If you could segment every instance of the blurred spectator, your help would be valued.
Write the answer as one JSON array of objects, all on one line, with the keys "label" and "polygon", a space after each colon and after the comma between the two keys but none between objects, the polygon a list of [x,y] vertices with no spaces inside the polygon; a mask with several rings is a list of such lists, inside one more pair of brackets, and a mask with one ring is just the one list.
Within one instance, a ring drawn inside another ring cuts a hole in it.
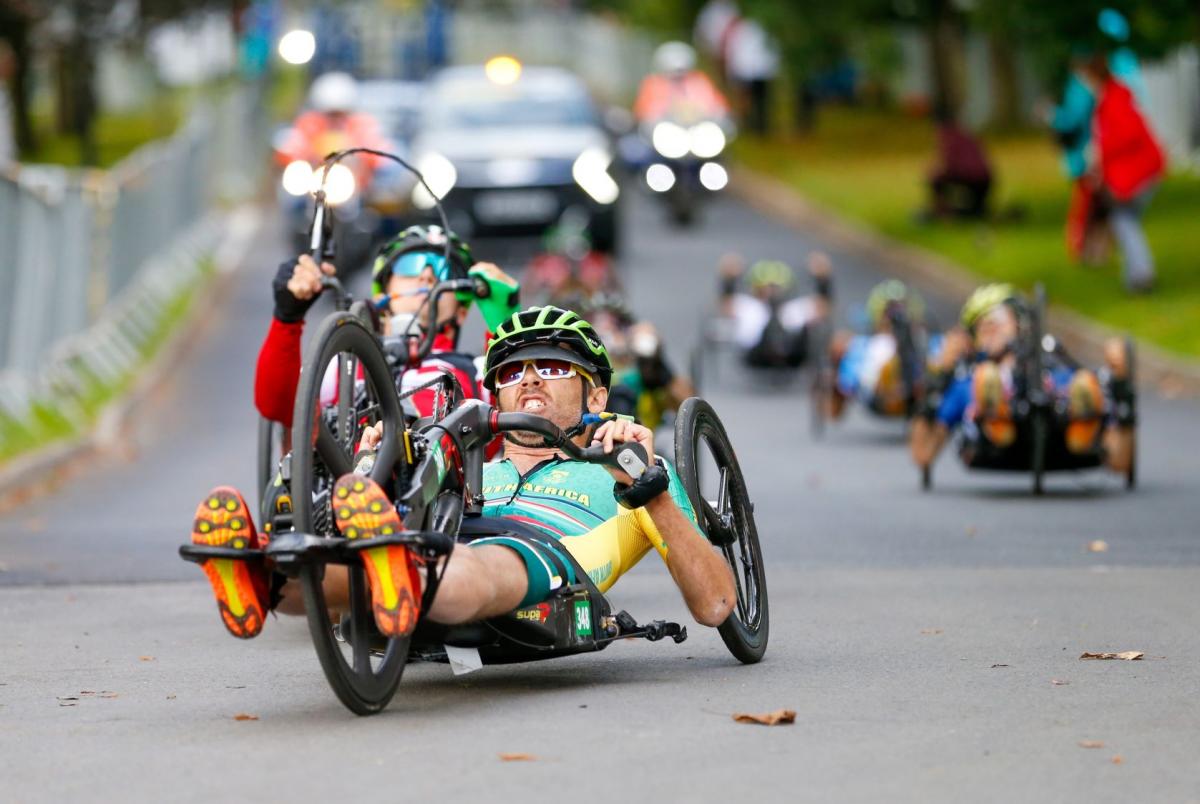
[{"label": "blurred spectator", "polygon": [[694,28],[693,38],[699,48],[715,60],[722,78],[729,79],[725,57],[725,47],[728,37],[739,18],[737,6],[730,0],[709,0],[698,14]]},{"label": "blurred spectator", "polygon": [[[1092,121],[1096,100],[1082,75],[1087,63],[1095,53],[1095,48],[1081,44],[1073,47],[1070,73],[1059,106],[1043,105],[1039,114],[1055,133],[1063,152],[1064,171],[1075,182],[1066,223],[1066,238],[1068,253],[1074,259],[1090,264],[1102,262],[1106,257],[1108,243],[1108,211],[1103,198],[1094,192],[1091,183],[1085,180],[1087,165],[1087,151],[1091,137]],[[1137,56],[1125,43],[1129,36],[1128,24],[1120,13],[1112,9],[1105,9],[1099,13],[1097,26],[1103,35],[1119,45],[1108,55],[1108,67],[1113,76],[1131,89],[1139,100],[1144,100],[1144,88]]]},{"label": "blurred spectator", "polygon": [[926,217],[934,218],[964,218],[981,219],[987,216],[989,195],[992,182],[992,171],[982,145],[977,138],[960,125],[948,110],[940,109],[936,113],[938,124],[937,140],[938,148],[936,160],[929,174],[928,183],[931,193],[931,208]]},{"label": "blurred spectator", "polygon": [[779,57],[774,44],[760,25],[754,20],[743,18],[735,22],[728,36],[725,52],[727,73],[730,80],[739,86],[745,97],[745,125],[760,136],[766,134],[768,129],[768,102],[770,85],[779,71]]},{"label": "blurred spectator", "polygon": [[1123,257],[1125,285],[1130,292],[1147,292],[1153,289],[1155,276],[1152,257],[1140,219],[1165,169],[1165,156],[1146,119],[1139,110],[1132,91],[1114,77],[1105,54],[1096,54],[1087,64],[1083,77],[1097,99],[1093,125],[1094,148],[1090,150],[1089,178],[1093,186],[1103,192],[1111,206],[1110,225]]},{"label": "blurred spectator", "polygon": [[0,39],[0,170],[17,160],[13,108],[8,88],[16,72],[16,59],[11,47],[4,41]]}]

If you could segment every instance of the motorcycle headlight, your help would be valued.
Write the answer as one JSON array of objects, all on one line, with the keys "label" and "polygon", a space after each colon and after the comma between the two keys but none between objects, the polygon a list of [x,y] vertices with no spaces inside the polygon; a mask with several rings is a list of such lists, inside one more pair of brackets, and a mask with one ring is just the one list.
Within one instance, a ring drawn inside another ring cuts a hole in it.
[{"label": "motorcycle headlight", "polygon": [[615,202],[619,194],[619,187],[607,170],[612,160],[612,156],[600,147],[593,147],[585,150],[573,163],[572,176],[582,189],[596,202],[605,205]]},{"label": "motorcycle headlight", "polygon": [[312,185],[313,170],[307,161],[297,160],[288,164],[283,171],[281,179],[282,185],[285,191],[292,196],[302,196],[309,193]]},{"label": "motorcycle headlight", "polygon": [[311,190],[314,194],[323,187],[327,203],[333,205],[339,205],[348,201],[354,194],[356,187],[356,181],[353,173],[347,166],[337,163],[328,168],[312,172]]},{"label": "motorcycle headlight", "polygon": [[652,144],[656,151],[664,157],[671,159],[681,158],[687,154],[689,149],[689,138],[687,130],[677,124],[667,121],[657,123],[652,132]]},{"label": "motorcycle headlight", "polygon": [[646,181],[651,190],[661,193],[670,190],[676,181],[675,175],[669,166],[659,163],[648,166],[645,176]]},{"label": "motorcycle headlight", "polygon": [[430,190],[426,190],[424,185],[418,182],[413,191],[413,202],[421,209],[433,208],[436,200],[442,199],[453,187],[457,180],[457,172],[453,164],[444,156],[436,152],[428,152],[417,161],[417,168]]},{"label": "motorcycle headlight", "polygon": [[716,122],[706,121],[691,127],[687,134],[690,151],[698,157],[706,159],[710,159],[719,155],[726,145],[726,137],[722,129]]},{"label": "motorcycle headlight", "polygon": [[722,165],[714,162],[708,162],[701,166],[699,173],[699,178],[702,185],[707,189],[711,191],[716,192],[724,188],[728,183],[728,173]]}]

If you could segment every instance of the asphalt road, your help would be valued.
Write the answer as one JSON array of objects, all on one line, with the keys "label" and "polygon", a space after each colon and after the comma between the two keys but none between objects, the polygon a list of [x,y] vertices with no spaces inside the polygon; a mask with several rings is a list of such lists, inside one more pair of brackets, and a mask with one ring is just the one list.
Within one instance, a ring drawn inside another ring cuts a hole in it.
[{"label": "asphalt road", "polygon": [[[349,715],[326,687],[302,621],[274,619],[252,644],[226,636],[201,573],[175,556],[199,497],[217,482],[252,486],[255,418],[250,399],[253,365],[270,309],[267,282],[283,250],[277,226],[262,231],[227,298],[142,416],[124,451],[87,463],[58,491],[0,516],[0,800],[324,800],[335,796],[390,800],[515,801],[538,795],[587,800],[942,801],[1200,801],[1200,649],[1197,645],[1199,420],[1196,403],[1147,397],[1143,403],[1141,488],[1129,495],[1117,479],[1096,472],[1052,477],[1045,498],[1031,498],[1028,477],[966,473],[948,453],[937,466],[935,491],[922,495],[897,426],[856,412],[819,442],[811,439],[802,387],[762,387],[734,370],[706,392],[730,430],[751,489],[768,566],[772,638],[765,662],[745,668],[732,660],[715,632],[694,625],[686,644],[623,643],[592,656],[484,670],[461,678],[438,666],[412,666],[389,710],[368,720]],[[698,229],[673,230],[648,200],[632,198],[624,270],[636,309],[660,324],[676,364],[682,367],[711,297],[716,259],[724,249],[800,262],[815,242],[724,198],[708,208]],[[642,618],[687,618],[662,564],[651,555],[611,593],[615,603]],[[835,253],[839,299],[844,307],[864,298],[876,272]],[[794,726],[737,725],[731,713],[795,709]],[[1143,661],[1080,661],[1081,652],[1143,650]],[[958,303],[925,289],[944,313]],[[533,761],[503,762],[501,753],[530,753]],[[1086,549],[1094,539],[1107,542],[1106,553]]]}]

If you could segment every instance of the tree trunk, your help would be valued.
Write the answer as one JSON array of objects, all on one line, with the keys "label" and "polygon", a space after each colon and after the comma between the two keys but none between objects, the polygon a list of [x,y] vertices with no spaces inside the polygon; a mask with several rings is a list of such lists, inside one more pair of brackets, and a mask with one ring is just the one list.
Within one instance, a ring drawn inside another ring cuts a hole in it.
[{"label": "tree trunk", "polygon": [[991,124],[996,127],[1004,129],[1014,128],[1020,123],[1019,92],[1015,53],[1003,32],[994,31],[989,34],[988,39],[992,79],[991,83],[992,95]]},{"label": "tree trunk", "polygon": [[945,114],[955,118],[963,102],[962,72],[958,63],[961,57],[961,35],[950,0],[935,0],[928,30],[933,89],[932,101],[935,114]]},{"label": "tree trunk", "polygon": [[29,41],[30,21],[14,12],[0,11],[0,39],[7,41],[12,50],[15,64],[9,87],[12,107],[14,134],[19,153],[26,154],[36,148],[36,140],[30,113],[30,95],[29,88],[32,54]]}]

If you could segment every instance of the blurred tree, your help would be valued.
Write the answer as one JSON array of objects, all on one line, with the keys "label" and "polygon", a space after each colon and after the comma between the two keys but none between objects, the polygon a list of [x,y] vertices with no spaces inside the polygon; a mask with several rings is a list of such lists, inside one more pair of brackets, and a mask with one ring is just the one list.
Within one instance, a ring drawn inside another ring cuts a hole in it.
[{"label": "blurred tree", "polygon": [[14,66],[9,88],[12,107],[14,134],[19,151],[25,152],[35,147],[35,135],[30,115],[31,31],[44,10],[30,0],[0,0],[0,40],[6,41],[12,50]]},{"label": "blurred tree", "polygon": [[630,25],[656,32],[668,37],[681,38],[690,42],[692,27],[696,17],[706,0],[668,0],[664,2],[648,2],[644,0],[583,0],[582,6],[592,12],[614,14]]}]

